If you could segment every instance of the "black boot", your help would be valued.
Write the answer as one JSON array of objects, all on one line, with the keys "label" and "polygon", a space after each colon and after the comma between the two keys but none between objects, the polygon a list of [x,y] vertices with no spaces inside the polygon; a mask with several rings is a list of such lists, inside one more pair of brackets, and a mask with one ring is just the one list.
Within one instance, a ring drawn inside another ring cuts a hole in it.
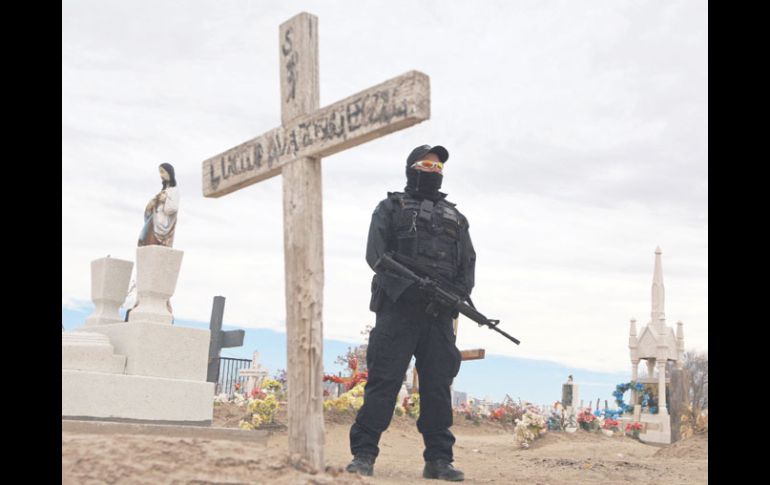
[{"label": "black boot", "polygon": [[375,458],[369,455],[360,454],[355,456],[351,462],[346,466],[346,471],[352,473],[357,473],[364,476],[373,476],[373,467]]},{"label": "black boot", "polygon": [[434,461],[426,461],[423,473],[423,478],[432,479],[440,479],[450,481],[464,481],[464,474],[459,470],[455,469],[449,460],[439,459]]}]

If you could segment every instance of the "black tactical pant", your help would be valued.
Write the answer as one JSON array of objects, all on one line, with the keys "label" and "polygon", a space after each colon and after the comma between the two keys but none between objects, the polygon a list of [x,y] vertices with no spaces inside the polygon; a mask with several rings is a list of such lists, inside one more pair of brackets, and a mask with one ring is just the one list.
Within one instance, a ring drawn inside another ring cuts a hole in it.
[{"label": "black tactical pant", "polygon": [[367,353],[368,380],[365,389],[364,402],[350,431],[350,445],[352,454],[368,454],[376,457],[379,452],[378,443],[381,435],[390,424],[399,391],[412,356],[416,356],[416,366],[419,376],[420,414],[416,424],[423,437],[425,448],[423,455],[426,461],[440,459],[453,460],[452,447],[456,439],[449,429],[453,423],[450,386],[460,367],[461,355],[455,344],[451,315],[443,310],[437,317],[424,312],[428,302],[413,297],[414,292],[406,292],[395,304],[385,297],[377,313],[376,324],[369,337]]}]

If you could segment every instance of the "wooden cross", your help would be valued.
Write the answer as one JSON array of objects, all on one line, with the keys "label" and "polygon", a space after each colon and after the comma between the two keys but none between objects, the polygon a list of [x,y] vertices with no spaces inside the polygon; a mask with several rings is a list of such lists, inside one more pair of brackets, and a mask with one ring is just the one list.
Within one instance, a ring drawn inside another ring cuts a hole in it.
[{"label": "wooden cross", "polygon": [[[461,351],[461,361],[485,359],[485,349],[470,349]],[[453,326],[455,335],[457,335],[458,329],[459,317],[453,320]]]},{"label": "wooden cross", "polygon": [[203,162],[203,196],[218,197],[279,174],[283,175],[284,240],[287,340],[288,418],[289,454],[297,453],[316,469],[324,470],[323,372],[322,353],[323,346],[322,315],[324,269],[323,264],[321,173],[320,158],[429,119],[430,113],[429,77],[417,71],[411,71],[323,108],[319,109],[318,18],[304,12],[279,25],[279,46],[281,89],[281,125]]},{"label": "wooden cross", "polygon": [[213,303],[210,324],[210,338],[209,355],[207,375],[207,382],[217,382],[219,377],[220,365],[220,353],[222,348],[238,347],[243,345],[245,330],[240,330],[222,331],[225,297],[221,296],[215,296]]}]

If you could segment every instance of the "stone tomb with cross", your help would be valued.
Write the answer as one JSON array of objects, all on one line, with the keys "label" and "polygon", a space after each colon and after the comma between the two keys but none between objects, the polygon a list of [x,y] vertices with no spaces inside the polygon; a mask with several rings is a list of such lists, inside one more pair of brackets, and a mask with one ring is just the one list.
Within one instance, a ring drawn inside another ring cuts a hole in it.
[{"label": "stone tomb with cross", "polygon": [[161,246],[145,246],[137,248],[136,258],[139,305],[130,313],[128,322],[123,322],[118,313],[119,306],[126,298],[133,262],[113,258],[100,258],[91,263],[92,297],[96,307],[83,326],[71,331],[62,332],[62,418],[111,420],[202,425],[210,425],[212,420],[214,384],[206,381],[209,330],[174,326],[166,302],[174,293],[184,252]]},{"label": "stone tomb with cross", "polygon": [[297,454],[317,469],[324,470],[323,371],[323,340],[322,317],[324,269],[323,264],[321,158],[426,120],[430,118],[429,77],[423,73],[411,71],[322,108],[319,99],[318,18],[307,13],[300,13],[279,26],[279,48],[281,91],[281,125],[202,162],[202,189],[204,197],[219,197],[280,174],[283,182],[284,241],[287,341],[288,418],[289,454]]}]

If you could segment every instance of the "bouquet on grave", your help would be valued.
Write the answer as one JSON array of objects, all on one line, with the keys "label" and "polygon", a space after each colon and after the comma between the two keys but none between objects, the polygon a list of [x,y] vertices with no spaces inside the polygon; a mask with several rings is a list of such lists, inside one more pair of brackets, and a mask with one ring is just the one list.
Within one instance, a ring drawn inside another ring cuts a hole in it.
[{"label": "bouquet on grave", "polygon": [[537,412],[530,406],[525,412],[521,418],[516,420],[516,425],[514,431],[514,435],[516,440],[522,448],[528,448],[530,443],[546,432],[546,421],[545,417]]},{"label": "bouquet on grave", "polygon": [[638,422],[627,423],[625,429],[626,434],[630,434],[634,438],[638,439],[640,433],[642,429],[642,423]]},{"label": "bouquet on grave", "polygon": [[594,427],[594,423],[598,418],[591,412],[590,408],[582,409],[578,414],[577,419],[579,426],[583,429],[587,431],[591,431]]},{"label": "bouquet on grave", "polygon": [[615,431],[619,431],[619,425],[620,423],[618,421],[611,418],[605,418],[602,424],[602,429],[605,429]]}]

